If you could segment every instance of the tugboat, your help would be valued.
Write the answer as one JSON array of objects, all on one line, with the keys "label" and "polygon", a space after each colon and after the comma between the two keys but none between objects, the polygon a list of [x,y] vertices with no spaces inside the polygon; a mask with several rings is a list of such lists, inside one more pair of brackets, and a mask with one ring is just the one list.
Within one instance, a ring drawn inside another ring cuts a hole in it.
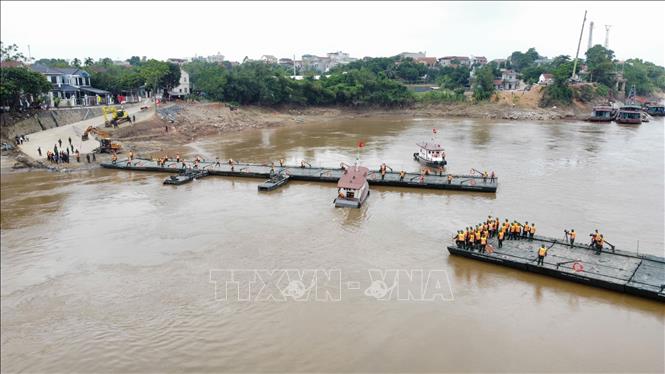
[{"label": "tugboat", "polygon": [[338,196],[334,201],[336,207],[360,208],[369,195],[369,186],[367,181],[367,177],[369,172],[368,168],[355,165],[356,166],[346,166],[344,172],[338,182]]},{"label": "tugboat", "polygon": [[436,168],[443,167],[448,163],[445,159],[445,151],[435,138],[438,129],[432,129],[433,135],[430,142],[423,142],[415,144],[419,147],[419,152],[413,153],[414,160],[428,167],[432,167]]},{"label": "tugboat", "polygon": [[640,105],[630,104],[625,105],[621,106],[615,119],[616,122],[622,124],[642,124],[642,114]]},{"label": "tugboat", "polygon": [[285,174],[280,170],[281,172],[272,174],[270,178],[263,183],[258,186],[258,191],[271,191],[276,189],[286,184],[289,180],[289,176]]},{"label": "tugboat", "polygon": [[197,178],[204,177],[208,175],[208,170],[195,170],[189,169],[187,170],[183,170],[177,175],[173,175],[169,177],[164,180],[163,184],[168,185],[181,185],[192,181]]},{"label": "tugboat", "polygon": [[594,106],[593,111],[591,116],[587,118],[587,121],[594,122],[611,122],[614,118],[615,115],[614,110],[611,106],[605,105],[601,105],[599,106]]}]

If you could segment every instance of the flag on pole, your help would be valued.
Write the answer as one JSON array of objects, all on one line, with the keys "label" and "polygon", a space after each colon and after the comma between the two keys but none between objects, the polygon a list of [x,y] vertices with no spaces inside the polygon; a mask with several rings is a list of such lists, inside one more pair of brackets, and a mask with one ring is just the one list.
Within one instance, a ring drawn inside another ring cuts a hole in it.
[{"label": "flag on pole", "polygon": [[358,146],[359,148],[363,148],[365,145],[365,143],[361,141],[359,143],[358,141]]}]

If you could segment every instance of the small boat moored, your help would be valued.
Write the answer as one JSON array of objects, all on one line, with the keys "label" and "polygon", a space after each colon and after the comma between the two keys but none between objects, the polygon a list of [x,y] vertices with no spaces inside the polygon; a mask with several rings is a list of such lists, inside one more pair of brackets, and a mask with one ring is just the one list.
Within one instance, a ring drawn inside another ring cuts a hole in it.
[{"label": "small boat moored", "polygon": [[622,124],[642,124],[642,113],[640,105],[628,104],[621,106],[615,119],[616,122]]},{"label": "small boat moored", "polygon": [[164,180],[163,184],[172,185],[181,185],[192,181],[197,178],[203,177],[208,175],[208,172],[205,170],[195,170],[189,169],[181,171],[178,175],[173,175],[169,177]]},{"label": "small boat moored", "polygon": [[369,172],[368,168],[359,166],[349,166],[345,167],[345,170],[338,182],[338,196],[334,201],[336,207],[360,208],[369,195],[369,185],[367,181],[367,177]]},{"label": "small boat moored", "polygon": [[594,122],[611,122],[614,118],[615,112],[613,107],[605,105],[600,106],[594,106],[593,111],[591,116],[587,118],[587,121]]},{"label": "small boat moored", "polygon": [[644,108],[644,111],[651,116],[665,116],[665,105],[652,103],[647,103]]}]

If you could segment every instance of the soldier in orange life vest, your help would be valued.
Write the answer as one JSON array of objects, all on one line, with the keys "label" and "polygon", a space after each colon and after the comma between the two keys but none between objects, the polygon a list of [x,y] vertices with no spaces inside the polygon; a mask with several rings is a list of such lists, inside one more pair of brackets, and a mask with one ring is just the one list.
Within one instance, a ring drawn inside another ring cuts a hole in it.
[{"label": "soldier in orange life vest", "polygon": [[604,245],[604,238],[602,234],[600,234],[597,236],[596,245],[596,254],[599,255],[602,251],[602,249]]},{"label": "soldier in orange life vest", "polygon": [[469,232],[469,234],[468,238],[469,242],[468,249],[472,249],[475,243],[475,232],[472,228]]},{"label": "soldier in orange life vest", "polygon": [[530,228],[529,237],[529,241],[532,241],[534,237],[534,235],[536,231],[536,226],[533,222]]},{"label": "soldier in orange life vest", "polygon": [[574,242],[576,237],[576,234],[574,229],[571,229],[571,231],[569,233],[570,247],[572,248],[574,246]]},{"label": "soldier in orange life vest", "polygon": [[530,227],[528,223],[528,221],[526,221],[524,227],[523,226],[522,237],[526,240],[530,232]]},{"label": "soldier in orange life vest", "polygon": [[504,229],[503,229],[498,232],[498,248],[502,248],[502,243],[504,239],[505,231]]},{"label": "soldier in orange life vest", "polygon": [[458,248],[462,248],[462,247],[464,244],[464,234],[462,230],[459,230],[456,236],[456,243]]},{"label": "soldier in orange life vest", "polygon": [[479,252],[484,252],[487,244],[487,236],[484,235],[484,233],[481,237],[480,244]]},{"label": "soldier in orange life vest", "polygon": [[547,254],[547,249],[544,244],[541,244],[541,246],[538,251],[538,260],[537,265],[544,265],[544,259]]}]

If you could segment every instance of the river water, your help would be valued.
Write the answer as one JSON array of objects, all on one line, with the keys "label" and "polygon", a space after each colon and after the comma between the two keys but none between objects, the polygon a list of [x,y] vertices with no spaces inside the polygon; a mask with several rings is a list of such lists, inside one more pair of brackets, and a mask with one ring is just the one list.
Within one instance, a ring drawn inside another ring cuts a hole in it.
[{"label": "river water", "polygon": [[[444,248],[457,228],[480,221],[489,214],[536,223],[540,234],[563,238],[563,229],[575,228],[581,241],[596,227],[618,248],[646,253],[664,255],[664,125],[662,119],[635,128],[610,124],[385,118],[365,118],[337,122],[311,123],[229,134],[190,145],[190,154],[261,163],[282,158],[293,164],[305,159],[316,165],[334,166],[355,160],[358,140],[367,144],[360,153],[361,163],[374,169],[383,161],[395,169],[418,170],[411,157],[417,141],[430,139],[434,127],[447,151],[450,172],[468,173],[471,168],[495,170],[500,182],[497,194],[424,191],[395,188],[373,188],[367,204],[358,210],[336,209],[331,205],[337,189],[331,184],[293,182],[272,193],[257,193],[258,180],[211,177],[178,187],[162,186],[164,174],[134,173],[98,169],[76,173],[29,172],[2,175],[1,261],[2,371],[54,372],[257,371],[597,371],[664,372],[665,308],[657,302],[450,256]],[[329,271],[323,287],[332,297],[328,299],[263,298],[253,290],[249,302],[220,286],[232,269],[246,287],[252,269],[275,270],[258,276],[266,283],[277,284],[284,270],[320,269]],[[418,271],[437,278],[442,298],[419,299],[416,291],[406,300],[390,296],[378,299],[367,293],[376,278],[371,275],[395,270]]]}]

